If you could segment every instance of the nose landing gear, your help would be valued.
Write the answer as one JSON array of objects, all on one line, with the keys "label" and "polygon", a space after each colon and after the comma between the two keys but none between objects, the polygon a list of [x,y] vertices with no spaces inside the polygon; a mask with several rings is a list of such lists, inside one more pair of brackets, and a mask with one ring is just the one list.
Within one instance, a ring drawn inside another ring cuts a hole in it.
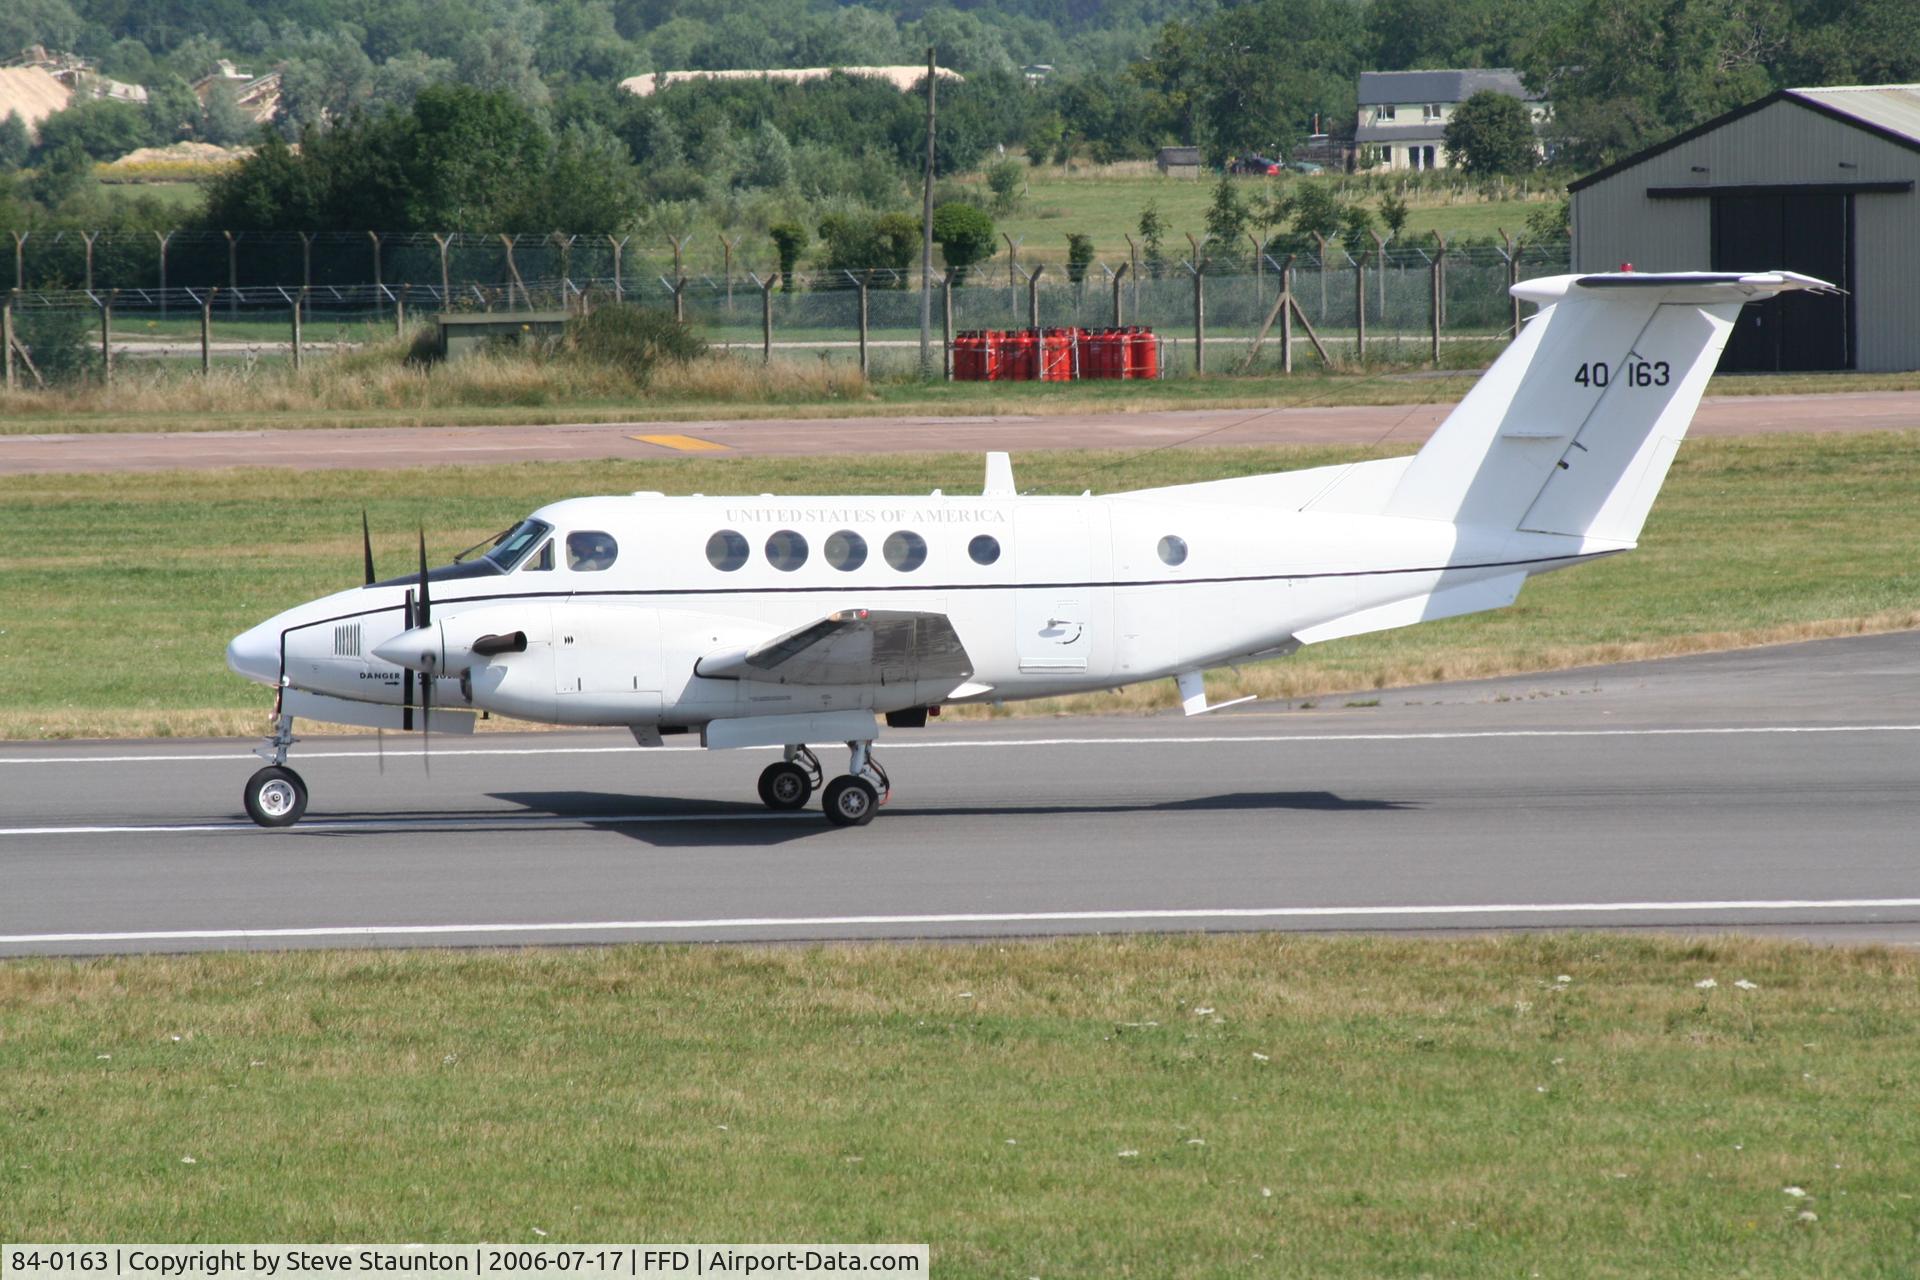
[{"label": "nose landing gear", "polygon": [[308,800],[308,788],[299,774],[286,766],[288,747],[297,740],[292,735],[293,716],[281,713],[276,719],[275,731],[255,753],[273,763],[255,772],[248,780],[243,793],[243,804],[249,817],[262,827],[286,827],[298,822],[305,812]]}]

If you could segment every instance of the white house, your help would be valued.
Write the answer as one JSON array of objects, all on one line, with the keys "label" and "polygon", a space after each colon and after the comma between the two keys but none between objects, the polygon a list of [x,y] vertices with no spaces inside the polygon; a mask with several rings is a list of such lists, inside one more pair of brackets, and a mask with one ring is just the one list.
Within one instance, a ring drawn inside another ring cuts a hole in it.
[{"label": "white house", "polygon": [[1451,167],[1444,144],[1444,129],[1458,106],[1476,93],[1488,90],[1512,95],[1527,105],[1537,128],[1547,117],[1549,104],[1524,86],[1517,72],[1510,69],[1362,72],[1358,78],[1358,115],[1355,142],[1359,155],[1371,155],[1377,168],[1419,170]]}]

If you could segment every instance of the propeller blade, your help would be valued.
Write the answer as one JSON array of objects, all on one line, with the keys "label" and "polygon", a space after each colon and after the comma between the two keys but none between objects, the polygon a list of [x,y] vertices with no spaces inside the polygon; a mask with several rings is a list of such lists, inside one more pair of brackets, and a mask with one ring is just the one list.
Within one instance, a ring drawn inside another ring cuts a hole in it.
[{"label": "propeller blade", "polygon": [[[410,666],[403,669],[403,730],[411,730],[414,726],[415,685],[415,672]],[[405,595],[403,619],[403,630],[410,631],[414,628],[415,600],[414,594],[410,589]]]},{"label": "propeller blade", "polygon": [[370,586],[376,582],[376,576],[367,513],[363,507],[363,552],[365,585]]},{"label": "propeller blade", "polygon": [[417,616],[414,624],[417,628],[429,626],[431,615],[427,561],[424,540],[424,530],[422,526],[419,537],[419,593],[417,605]]}]

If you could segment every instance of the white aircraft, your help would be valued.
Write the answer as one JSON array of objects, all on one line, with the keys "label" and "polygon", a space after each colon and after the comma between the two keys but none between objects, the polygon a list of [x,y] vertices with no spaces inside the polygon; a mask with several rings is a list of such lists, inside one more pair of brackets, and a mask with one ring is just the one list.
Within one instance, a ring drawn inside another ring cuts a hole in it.
[{"label": "white aircraft", "polygon": [[809,743],[845,742],[849,770],[824,786],[824,814],[837,826],[868,823],[891,785],[872,752],[879,726],[920,727],[938,705],[1036,698],[1174,677],[1189,716],[1209,711],[1202,673],[1241,660],[1288,654],[1298,646],[1509,605],[1528,577],[1632,549],[1742,304],[1826,283],[1779,270],[1760,274],[1608,274],[1532,279],[1513,291],[1541,308],[1416,456],[1082,498],[1018,496],[1007,454],[989,454],[981,496],[667,497],[654,493],[572,499],[540,508],[477,557],[428,571],[423,537],[418,577],[376,582],[368,543],[364,585],[292,608],[233,639],[226,658],[234,672],[277,689],[276,728],[244,793],[246,812],[262,826],[289,826],[304,814],[308,788],[285,764],[295,718],[383,728],[470,731],[478,711],[565,725],[626,726],[642,746],[687,733],[709,748],[781,747],[758,781],[761,800],[776,810],[800,809],[824,779]]}]

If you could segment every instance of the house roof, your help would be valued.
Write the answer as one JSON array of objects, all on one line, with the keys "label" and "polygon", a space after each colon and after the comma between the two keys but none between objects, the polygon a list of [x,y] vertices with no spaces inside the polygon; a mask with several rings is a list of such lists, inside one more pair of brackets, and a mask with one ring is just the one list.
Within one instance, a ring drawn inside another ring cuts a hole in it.
[{"label": "house roof", "polygon": [[1579,191],[1742,118],[1785,100],[1914,151],[1920,151],[1920,83],[1870,86],[1836,86],[1783,89],[1736,108],[1569,183],[1568,192]]},{"label": "house roof", "polygon": [[[660,71],[628,77],[620,82],[621,88],[640,96],[650,96],[657,89],[688,81],[714,79],[762,79],[784,81],[807,81],[826,78],[837,72],[845,75],[884,79],[903,92],[911,91],[926,75],[925,67],[915,64],[902,65],[799,68]],[[936,67],[936,77],[943,82],[963,82],[964,76],[943,67]]]},{"label": "house roof", "polygon": [[1361,72],[1358,78],[1358,102],[1359,106],[1435,102],[1462,102],[1478,91],[1491,90],[1529,101],[1538,101],[1543,96],[1527,89],[1516,71],[1507,68]]}]

